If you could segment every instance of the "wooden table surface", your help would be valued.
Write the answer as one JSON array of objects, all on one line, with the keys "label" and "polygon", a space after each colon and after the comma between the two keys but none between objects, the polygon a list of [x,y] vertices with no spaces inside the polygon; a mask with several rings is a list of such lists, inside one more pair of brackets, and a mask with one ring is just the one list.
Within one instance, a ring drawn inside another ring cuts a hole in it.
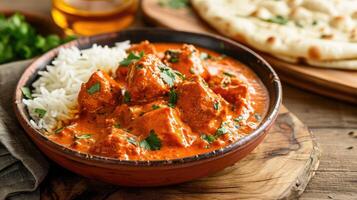
[{"label": "wooden table surface", "polygon": [[[353,199],[357,200],[357,105],[350,104],[323,97],[285,84],[283,84],[284,94],[284,98],[283,102],[287,108],[302,120],[310,129],[314,134],[322,150],[322,154],[319,168],[304,192],[300,199]],[[50,8],[51,5],[50,0],[0,0],[0,9],[8,8],[35,12],[49,16]],[[140,13],[134,26],[146,26],[141,22]]]}]

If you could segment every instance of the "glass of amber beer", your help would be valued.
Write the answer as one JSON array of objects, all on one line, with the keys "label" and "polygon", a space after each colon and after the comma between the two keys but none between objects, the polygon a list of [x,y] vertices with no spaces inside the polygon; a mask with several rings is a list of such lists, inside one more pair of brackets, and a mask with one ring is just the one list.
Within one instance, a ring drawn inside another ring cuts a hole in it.
[{"label": "glass of amber beer", "polygon": [[137,8],[138,8],[138,0],[52,0],[52,12],[51,10],[52,17],[56,24],[62,28],[67,35],[82,35],[86,36],[121,30],[127,27],[134,21]]}]

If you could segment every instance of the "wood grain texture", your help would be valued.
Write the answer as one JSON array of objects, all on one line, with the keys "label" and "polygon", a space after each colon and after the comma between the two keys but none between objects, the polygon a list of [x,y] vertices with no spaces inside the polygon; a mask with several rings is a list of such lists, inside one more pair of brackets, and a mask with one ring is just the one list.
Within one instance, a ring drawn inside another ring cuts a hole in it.
[{"label": "wood grain texture", "polygon": [[[354,103],[357,103],[357,71],[352,71],[327,69],[312,67],[302,64],[293,64],[285,62],[263,53],[261,54],[277,71],[282,79],[283,80],[299,87],[324,95]],[[198,32],[202,33],[217,34],[209,25],[204,22],[195,14],[191,8],[179,9],[175,10],[158,4],[158,0],[142,0],[142,9],[145,17],[151,22],[157,25],[174,29],[179,30]]]},{"label": "wood grain texture", "polygon": [[318,166],[319,162],[320,151],[308,129],[291,113],[283,107],[274,126],[265,139],[263,143],[248,156],[241,161],[212,176],[179,185],[156,188],[124,188],[98,182],[80,177],[57,166],[49,173],[51,173],[47,179],[42,185],[42,199],[72,199],[76,198],[83,199],[124,199],[230,199],[294,199],[300,195],[304,190],[308,182],[314,174]]}]

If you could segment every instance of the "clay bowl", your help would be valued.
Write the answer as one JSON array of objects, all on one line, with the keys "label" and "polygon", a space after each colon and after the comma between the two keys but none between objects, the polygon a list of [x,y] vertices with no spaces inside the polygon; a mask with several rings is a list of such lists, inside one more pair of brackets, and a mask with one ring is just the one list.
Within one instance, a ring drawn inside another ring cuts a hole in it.
[{"label": "clay bowl", "polygon": [[282,92],[281,85],[278,77],[270,65],[255,53],[246,47],[231,40],[216,36],[210,36],[201,34],[160,29],[138,29],[136,30],[130,30],[91,37],[81,38],[66,44],[60,47],[78,46],[81,49],[88,48],[95,43],[103,45],[112,45],[118,41],[131,40],[132,43],[148,40],[152,42],[178,42],[189,43],[213,50],[228,55],[237,59],[251,68],[258,75],[269,91],[270,101],[269,109],[267,115],[262,121],[261,125],[253,132],[249,135],[234,143],[224,148],[200,155],[171,160],[139,161],[128,161],[89,155],[74,151],[61,146],[51,141],[44,136],[29,123],[30,118],[26,109],[22,102],[23,96],[20,89],[24,86],[30,86],[33,81],[37,78],[38,71],[44,70],[45,66],[55,58],[60,48],[54,49],[45,54],[32,63],[23,74],[17,85],[14,103],[16,114],[19,121],[35,144],[39,147],[41,151],[54,161],[66,168],[81,175],[103,181],[115,184],[129,186],[155,186],[166,185],[184,182],[209,175],[219,171],[233,164],[247,155],[261,142],[276,118],[281,104]]}]

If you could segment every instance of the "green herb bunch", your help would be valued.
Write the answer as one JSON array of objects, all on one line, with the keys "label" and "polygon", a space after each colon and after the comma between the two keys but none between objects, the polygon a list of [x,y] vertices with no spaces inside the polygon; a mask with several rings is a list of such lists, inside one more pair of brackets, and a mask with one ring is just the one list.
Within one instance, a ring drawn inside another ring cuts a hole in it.
[{"label": "green herb bunch", "polygon": [[74,39],[73,36],[62,39],[58,36],[53,34],[47,36],[43,36],[37,33],[34,27],[27,22],[22,14],[17,13],[7,18],[3,15],[0,14],[0,64],[12,61],[24,59],[28,59],[43,53],[61,44]]}]

